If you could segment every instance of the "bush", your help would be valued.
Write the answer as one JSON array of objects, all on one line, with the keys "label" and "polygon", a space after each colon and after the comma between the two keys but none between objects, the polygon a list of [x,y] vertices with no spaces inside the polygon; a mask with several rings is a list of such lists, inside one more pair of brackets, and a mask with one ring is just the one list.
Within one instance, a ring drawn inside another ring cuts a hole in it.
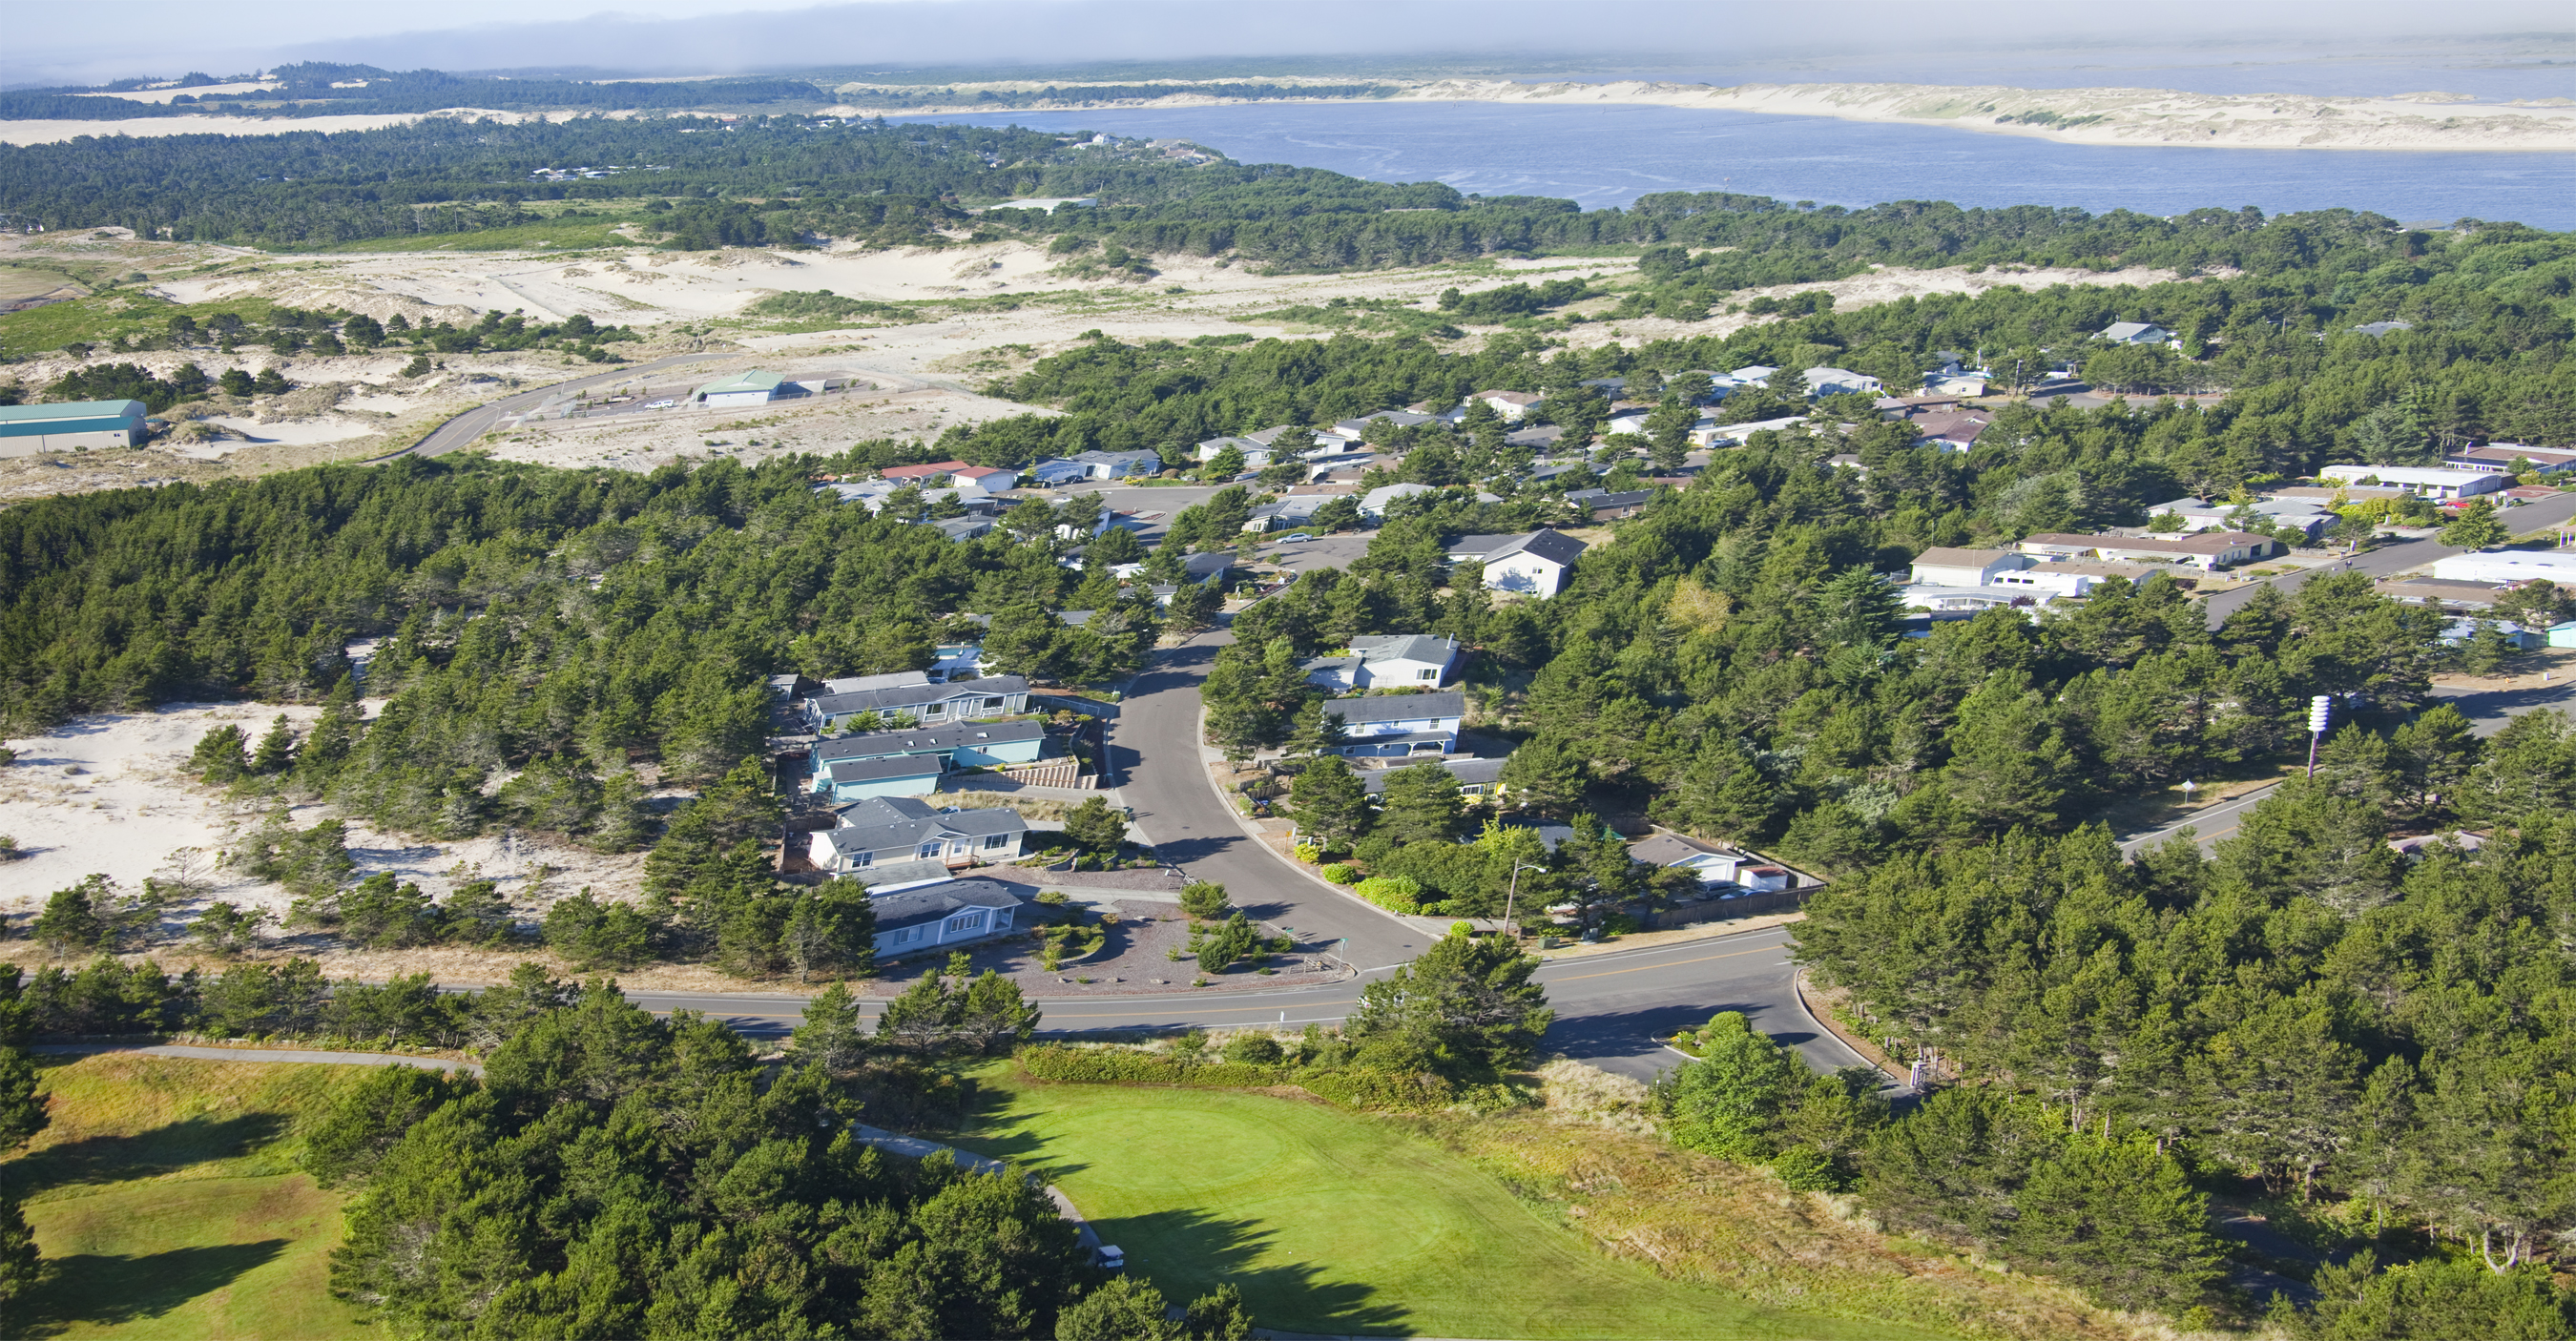
[{"label": "bush", "polygon": [[1357,883],[1360,878],[1354,868],[1345,863],[1333,863],[1323,866],[1321,873],[1323,878],[1335,885],[1351,885]]},{"label": "bush", "polygon": [[1456,1091],[1445,1079],[1429,1074],[1394,1074],[1353,1069],[1323,1070],[1233,1060],[1231,1043],[1226,1061],[1208,1064],[1126,1047],[1082,1047],[1048,1044],[1023,1046],[1015,1055],[1023,1072],[1033,1080],[1060,1083],[1171,1085],[1204,1088],[1248,1088],[1293,1084],[1331,1102],[1350,1108],[1398,1111],[1431,1111],[1455,1101]]},{"label": "bush", "polygon": [[1266,1034],[1242,1034],[1228,1041],[1223,1050],[1225,1061],[1263,1066],[1278,1065],[1284,1058],[1284,1051],[1275,1038]]},{"label": "bush", "polygon": [[1359,882],[1354,888],[1355,893],[1374,904],[1400,914],[1412,915],[1421,912],[1419,896],[1422,888],[1418,881],[1410,877],[1393,876],[1389,877],[1373,877]]},{"label": "bush", "polygon": [[1056,890],[1045,890],[1036,896],[1036,902],[1049,906],[1061,906],[1067,902],[1067,896],[1064,891]]}]

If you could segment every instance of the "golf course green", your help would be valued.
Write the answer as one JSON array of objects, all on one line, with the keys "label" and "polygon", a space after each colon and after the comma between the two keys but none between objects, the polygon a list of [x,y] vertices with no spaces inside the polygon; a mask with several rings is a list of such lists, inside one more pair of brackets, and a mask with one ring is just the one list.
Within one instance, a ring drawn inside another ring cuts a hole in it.
[{"label": "golf course green", "polygon": [[1487,1338],[1900,1338],[1942,1334],[1761,1307],[1716,1290],[1664,1279],[1642,1266],[1605,1257],[1573,1232],[1527,1208],[1491,1175],[1393,1124],[1311,1102],[1228,1091],[1032,1084],[996,1071],[979,1079],[1008,1095],[979,1130],[956,1140],[963,1149],[1026,1162],[1064,1190],[1103,1236],[1170,1299],[1188,1300],[1229,1279],[1240,1287],[1259,1325],[1297,1332]]}]

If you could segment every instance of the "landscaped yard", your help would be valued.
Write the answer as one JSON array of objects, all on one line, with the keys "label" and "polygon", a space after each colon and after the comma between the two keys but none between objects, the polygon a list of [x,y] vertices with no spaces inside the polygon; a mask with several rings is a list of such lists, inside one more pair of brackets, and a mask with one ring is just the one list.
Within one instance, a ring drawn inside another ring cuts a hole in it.
[{"label": "landscaped yard", "polygon": [[340,1194],[320,1190],[286,1158],[293,1121],[362,1073],[354,1067],[220,1062],[114,1054],[48,1062],[41,1073],[53,1123],[0,1171],[20,1197],[46,1262],[47,1276],[35,1292],[9,1309],[9,1336],[315,1339],[365,1335],[354,1309],[327,1294],[327,1253],[341,1240]]},{"label": "landscaped yard", "polygon": [[1497,1178],[1392,1122],[1354,1115],[1314,1102],[1223,1091],[1031,1084],[997,1071],[980,1079],[1003,1098],[982,1130],[956,1143],[986,1155],[1024,1160],[1046,1173],[1168,1298],[1189,1299],[1228,1279],[1238,1284],[1260,1325],[1310,1333],[1415,1334],[1448,1337],[1893,1338],[1939,1334],[1762,1307],[1714,1289],[1666,1279],[1637,1264],[1613,1260],[1516,1199]]}]

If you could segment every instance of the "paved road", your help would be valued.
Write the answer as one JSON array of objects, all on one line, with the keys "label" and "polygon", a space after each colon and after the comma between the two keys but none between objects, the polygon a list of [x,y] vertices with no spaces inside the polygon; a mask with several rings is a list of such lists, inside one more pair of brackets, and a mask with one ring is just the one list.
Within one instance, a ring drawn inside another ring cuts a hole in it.
[{"label": "paved road", "polygon": [[[1644,1081],[1682,1060],[1654,1040],[1725,1009],[1744,1011],[1758,1027],[1800,1050],[1819,1070],[1866,1063],[1814,1022],[1797,1000],[1787,954],[1788,932],[1777,927],[1725,937],[1554,961],[1537,971],[1559,1019],[1546,1038],[1549,1049]],[[1366,983],[1388,975],[1382,967],[1348,983],[1313,988],[1040,999],[1041,1032],[1048,1035],[1338,1023],[1347,1015]],[[793,1029],[801,1017],[800,997],[630,991],[628,996],[651,1011],[701,1010],[752,1036],[778,1037]],[[882,999],[862,1003],[870,1018],[883,1007]]]},{"label": "paved road", "polygon": [[493,429],[500,419],[516,411],[531,409],[566,390],[632,378],[637,375],[697,361],[734,356],[726,353],[706,353],[670,357],[639,364],[616,364],[603,371],[525,391],[472,409],[446,421],[413,446],[378,460],[390,460],[404,455],[435,456],[467,446]]},{"label": "paved road", "polygon": [[[2293,593],[2314,574],[2348,568],[2382,578],[2465,551],[2441,544],[2436,538],[2426,537],[2383,545],[2338,564],[2300,570],[2266,580],[2265,584]],[[2499,517],[2515,534],[2523,534],[2576,520],[2576,492],[2505,511]],[[2218,627],[2227,616],[2251,600],[2259,586],[2251,585],[2210,598],[2207,604],[2209,627]]]},{"label": "paved road", "polygon": [[[2489,689],[2439,685],[2432,691],[2435,700],[2446,702],[2470,718],[2477,736],[2492,737],[2516,716],[2538,708],[2556,707],[2576,712],[2576,681],[2525,688]],[[2193,829],[2204,851],[2211,850],[2218,841],[2237,832],[2249,811],[2276,791],[2278,783],[2253,790],[2195,813],[2190,820],[2120,839],[2124,855],[2160,845],[2187,827]]]}]

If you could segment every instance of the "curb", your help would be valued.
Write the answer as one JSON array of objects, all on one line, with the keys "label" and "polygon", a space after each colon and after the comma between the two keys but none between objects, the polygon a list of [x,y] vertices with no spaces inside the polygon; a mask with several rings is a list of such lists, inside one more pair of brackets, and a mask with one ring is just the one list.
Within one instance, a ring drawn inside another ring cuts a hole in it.
[{"label": "curb", "polygon": [[1873,1070],[1889,1078],[1890,1083],[1901,1087],[1907,1085],[1907,1078],[1896,1074],[1885,1064],[1871,1061],[1858,1045],[1858,1041],[1847,1036],[1840,1027],[1817,1015],[1807,1002],[1807,977],[1802,967],[1793,971],[1793,994],[1803,1015],[1823,1033],[1833,1038]]}]

